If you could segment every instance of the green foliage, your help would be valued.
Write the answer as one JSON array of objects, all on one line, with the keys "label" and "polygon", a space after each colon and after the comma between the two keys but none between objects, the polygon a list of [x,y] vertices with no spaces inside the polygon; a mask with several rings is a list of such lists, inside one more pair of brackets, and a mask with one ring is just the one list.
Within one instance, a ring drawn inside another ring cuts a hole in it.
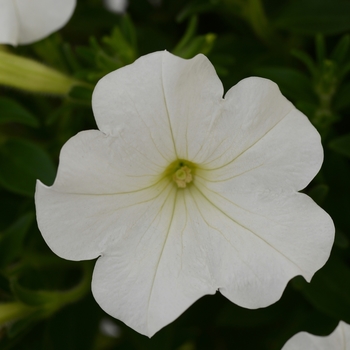
[{"label": "green foliage", "polygon": [[0,181],[0,185],[10,191],[32,197],[34,193],[36,179],[39,179],[45,183],[52,184],[55,176],[55,167],[50,157],[43,149],[32,142],[27,140],[11,138],[5,141],[0,147],[0,162],[1,166]]},{"label": "green foliage", "polygon": [[323,205],[326,199],[327,195],[329,191],[329,187],[327,185],[323,184],[318,184],[310,189],[307,194],[318,204],[321,206]]},{"label": "green foliage", "polygon": [[33,127],[38,127],[39,123],[36,117],[16,101],[10,98],[6,97],[0,97],[0,109],[2,112],[0,115],[0,124],[14,122],[19,123]]},{"label": "green foliage", "polygon": [[341,154],[350,158],[350,134],[346,134],[346,135],[341,136],[334,139],[329,143],[329,147],[335,151]]},{"label": "green foliage", "polygon": [[275,21],[275,25],[279,28],[295,33],[310,35],[315,35],[320,33],[329,35],[334,34],[340,34],[350,30],[350,23],[349,19],[350,7],[350,2],[343,0],[326,0],[321,1],[317,0],[295,0],[289,2]]},{"label": "green foliage", "polygon": [[177,45],[172,51],[172,53],[183,58],[189,59],[195,56],[196,54],[201,53],[207,55],[211,51],[214,44],[216,38],[215,34],[210,33],[203,35],[197,36],[196,33],[198,24],[198,20],[196,16],[193,16],[190,20],[186,31],[184,35]]},{"label": "green foliage", "polygon": [[0,250],[2,253],[0,256],[0,269],[5,267],[14,261],[14,259],[19,258],[20,254],[23,252],[24,240],[28,231],[34,220],[34,213],[27,213],[21,217],[12,225],[0,234]]},{"label": "green foliage", "polygon": [[[145,0],[131,1],[126,15],[116,15],[108,12],[100,0],[80,1],[70,22],[59,32],[31,45],[0,49],[0,82],[8,87],[0,87],[0,348],[22,350],[122,350],[171,349],[184,350],[243,349],[279,350],[290,337],[301,330],[323,335],[329,334],[341,319],[350,323],[350,162],[350,78],[350,2],[343,0],[164,0],[155,5]],[[214,64],[226,90],[243,78],[256,75],[274,80],[287,98],[306,114],[321,134],[325,151],[324,164],[318,176],[304,191],[329,212],[336,225],[336,239],[331,258],[308,284],[299,276],[289,283],[281,299],[272,306],[256,310],[245,309],[231,303],[219,294],[202,298],[177,319],[150,339],[140,335],[120,322],[109,318],[99,307],[90,294],[92,265],[66,261],[58,258],[48,249],[35,224],[34,190],[37,178],[48,186],[54,182],[61,146],[77,132],[96,128],[91,109],[91,97],[96,82],[108,73],[131,63],[140,56],[156,50],[167,50],[184,58],[190,58],[199,53],[206,54]],[[107,317],[121,332],[116,338],[101,332],[100,324]],[[27,63],[26,78],[22,74]],[[12,79],[16,84],[8,85]]]},{"label": "green foliage", "polygon": [[302,278],[294,281],[297,288],[300,288],[301,292],[310,303],[321,312],[335,319],[339,319],[343,320],[347,323],[350,323],[350,286],[349,282],[350,275],[350,271],[346,263],[340,258],[333,254],[333,255],[322,269],[318,271],[310,284],[306,283]]},{"label": "green foliage", "polygon": [[[119,25],[114,27],[109,36],[103,36],[100,44],[95,37],[90,37],[88,47],[84,46],[80,46],[76,48],[77,59],[76,57],[75,59],[73,53],[70,53],[71,61],[75,62],[76,72],[75,74],[78,78],[83,79],[89,82],[95,83],[106,74],[123,66],[131,63],[138,57],[137,40],[135,29],[129,17],[126,15],[119,19]],[[82,63],[78,63],[79,59]]]},{"label": "green foliage", "polygon": [[272,66],[270,67],[258,67],[256,70],[256,74],[260,76],[268,78],[272,80],[278,84],[282,92],[290,98],[295,101],[302,101],[305,103],[316,104],[317,98],[313,90],[311,80],[302,72],[294,68],[280,67],[276,67]]}]

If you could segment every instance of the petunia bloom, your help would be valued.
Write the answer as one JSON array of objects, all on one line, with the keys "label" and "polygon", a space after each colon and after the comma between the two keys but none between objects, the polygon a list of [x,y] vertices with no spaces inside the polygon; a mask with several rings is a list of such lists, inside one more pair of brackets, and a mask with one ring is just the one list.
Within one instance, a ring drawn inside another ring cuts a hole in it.
[{"label": "petunia bloom", "polygon": [[340,321],[336,329],[328,336],[317,336],[304,332],[298,333],[288,340],[286,344],[283,346],[282,350],[350,350],[350,325]]},{"label": "petunia bloom", "polygon": [[298,192],[306,186],[320,169],[323,153],[319,135],[307,118],[282,96],[276,84],[268,80],[255,77],[244,79],[229,90],[223,99],[223,87],[211,63],[203,54],[189,60],[179,58],[165,51],[149,54],[101,79],[94,90],[92,104],[98,130],[83,131],[69,140],[62,148],[57,177],[52,187],[47,187],[38,181],[36,193],[37,219],[40,230],[49,247],[59,256],[71,260],[98,259],[93,273],[92,288],[95,299],[105,311],[141,333],[150,336],[172,321],[201,296],[219,291],[232,302],[247,308],[258,308],[272,304],[280,298],[287,283],[293,276],[302,275],[309,281],[315,272],[324,265],[329,256],[334,237],[334,227],[331,218],[306,195]]},{"label": "petunia bloom", "polygon": [[0,0],[0,43],[16,45],[21,44],[29,44],[42,39],[64,26],[70,18],[76,5],[76,0]]},{"label": "petunia bloom", "polygon": [[104,4],[107,9],[112,12],[119,14],[125,13],[128,6],[128,0],[104,0]]}]

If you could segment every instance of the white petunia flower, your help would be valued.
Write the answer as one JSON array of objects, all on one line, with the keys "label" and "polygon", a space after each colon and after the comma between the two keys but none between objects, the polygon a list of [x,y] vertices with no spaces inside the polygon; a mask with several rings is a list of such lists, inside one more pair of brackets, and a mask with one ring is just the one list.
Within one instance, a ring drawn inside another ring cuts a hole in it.
[{"label": "white petunia flower", "polygon": [[0,0],[0,43],[16,45],[21,44],[29,44],[42,39],[64,26],[70,18],[76,5],[76,0]]},{"label": "white petunia flower", "polygon": [[69,140],[62,148],[57,176],[53,186],[49,187],[37,182],[36,201],[38,225],[47,244],[58,255],[69,260],[98,259],[93,273],[92,290],[97,301],[105,311],[141,333],[150,336],[175,319],[196,300],[206,294],[214,294],[218,290],[231,301],[243,307],[256,308],[267,306],[279,299],[288,281],[296,275],[303,275],[309,282],[315,271],[324,265],[329,256],[334,237],[334,228],[331,218],[306,195],[297,192],[305,187],[320,169],[323,158],[320,136],[304,115],[282,96],[276,84],[268,80],[254,77],[243,80],[229,90],[223,99],[223,87],[210,62],[201,54],[188,61],[164,51],[143,56],[132,64],[109,74],[100,80],[94,91],[92,105],[99,130],[84,131]]},{"label": "white petunia flower", "polygon": [[350,350],[350,326],[344,322],[340,321],[338,327],[328,336],[317,336],[304,332],[298,333],[288,340],[286,344],[283,346],[282,350]]},{"label": "white petunia flower", "polygon": [[112,12],[119,14],[125,13],[128,6],[128,0],[104,0],[104,4],[107,9]]}]

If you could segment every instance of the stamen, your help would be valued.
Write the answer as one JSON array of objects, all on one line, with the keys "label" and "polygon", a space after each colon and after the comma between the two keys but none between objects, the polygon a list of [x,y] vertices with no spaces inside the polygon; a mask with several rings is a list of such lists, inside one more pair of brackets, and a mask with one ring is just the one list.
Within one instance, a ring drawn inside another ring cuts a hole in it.
[{"label": "stamen", "polygon": [[186,166],[182,166],[181,168],[177,170],[173,176],[173,179],[176,184],[177,184],[179,188],[185,188],[187,184],[191,182],[192,180],[192,178],[191,169]]}]

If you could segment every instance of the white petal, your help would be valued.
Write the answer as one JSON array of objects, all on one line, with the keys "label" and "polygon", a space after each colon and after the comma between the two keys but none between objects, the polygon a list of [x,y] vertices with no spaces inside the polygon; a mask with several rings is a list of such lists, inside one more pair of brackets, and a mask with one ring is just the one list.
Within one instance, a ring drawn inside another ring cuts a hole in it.
[{"label": "white petal", "polygon": [[[163,65],[164,92],[177,153],[179,158],[187,159],[207,169],[219,168],[229,164],[220,172],[213,174],[219,180],[248,170],[253,167],[264,165],[270,175],[263,177],[263,183],[268,178],[273,186],[290,186],[298,190],[304,188],[319,170],[323,159],[323,154],[319,134],[304,115],[298,111],[294,107],[280,92],[276,84],[268,80],[260,78],[249,78],[240,82],[227,93],[223,101],[222,96],[222,86],[211,63],[203,56],[199,55],[190,60],[183,60],[169,54],[164,54]],[[248,150],[250,157],[241,157]],[[270,176],[273,170],[274,177]]]},{"label": "white petal", "polygon": [[343,322],[341,320],[338,326],[329,336],[316,336],[305,332],[301,332],[295,335],[290,339],[287,342],[283,347],[282,350],[346,350],[350,350],[350,326]]},{"label": "white petal", "polygon": [[147,144],[143,145],[143,149],[147,152],[139,152],[136,145],[132,143],[134,140],[121,134],[114,137],[108,136],[97,130],[90,130],[81,132],[69,140],[63,147],[60,154],[60,162],[58,171],[54,186],[54,190],[64,192],[90,194],[110,194],[122,192],[129,192],[138,190],[148,187],[158,181],[165,166],[169,164],[162,160],[163,164],[156,164],[151,155],[152,145]]},{"label": "white petal", "polygon": [[0,43],[5,44],[9,44],[16,45],[18,41],[18,23],[16,11],[13,0],[0,0]]},{"label": "white petal", "polygon": [[334,226],[329,216],[308,197],[302,194],[296,193],[285,194],[266,191],[243,195],[239,194],[233,199],[225,198],[225,194],[213,192],[197,181],[193,191],[198,190],[194,197],[201,212],[207,223],[210,235],[205,238],[211,245],[206,248],[220,253],[220,263],[216,265],[213,275],[217,276],[218,286],[222,294],[238,305],[249,308],[263,307],[271,304],[279,299],[288,281],[296,275],[302,275],[309,281],[316,270],[323,266],[329,256],[334,236]]},{"label": "white petal", "polygon": [[193,161],[200,164],[204,164],[211,168],[216,168],[231,161],[253,145],[263,137],[289,113],[294,107],[280,92],[276,84],[269,80],[255,77],[251,77],[241,81],[227,92],[224,99],[221,104],[220,109],[216,116],[213,116],[213,127],[207,134],[207,142],[203,144],[201,151],[197,154]]},{"label": "white petal", "polygon": [[[231,300],[239,305],[252,308],[269,305],[279,298],[287,282],[293,277],[301,273],[309,281],[312,276],[328,259],[334,236],[334,227],[331,218],[309,198],[294,192],[305,187],[321,167],[323,156],[319,134],[306,118],[281,96],[275,84],[259,79],[254,78],[243,81],[243,90],[248,89],[243,96],[249,95],[249,91],[254,91],[255,85],[280,100],[275,111],[261,101],[262,116],[255,113],[257,106],[253,107],[253,112],[249,112],[254,101],[247,105],[246,123],[249,131],[245,139],[237,132],[236,137],[240,144],[233,146],[235,138],[226,137],[228,144],[220,150],[226,141],[214,149],[217,154],[206,164],[200,164],[207,169],[197,169],[194,182],[203,195],[221,214],[205,214],[207,218],[224,215],[219,224],[215,224],[228,238],[239,252],[246,251],[241,272],[234,272],[244,282],[225,280],[221,286],[221,292]],[[224,124],[216,129],[224,134],[228,128]],[[236,105],[239,105],[240,89],[237,89]],[[284,112],[278,109],[279,105],[285,108]],[[242,236],[245,243],[240,248]],[[242,123],[238,129],[245,129]]]},{"label": "white petal", "polygon": [[122,135],[128,138],[128,143],[133,144],[136,151],[150,157],[158,164],[165,161],[169,164],[176,159],[168,113],[163,91],[162,68],[163,52],[157,52],[141,57],[131,65],[122,68],[103,77],[97,84],[93,93],[92,104],[96,121],[100,130],[109,135]]},{"label": "white petal", "polygon": [[76,5],[76,0],[29,0],[12,0],[16,6],[19,26],[19,33],[18,44],[28,44],[39,40],[45,37],[64,26],[70,18]]},{"label": "white petal", "polygon": [[222,101],[218,106],[218,110],[211,116],[211,123],[202,127],[206,129],[206,137],[198,153],[190,160],[198,164],[205,165],[212,168],[216,168],[233,160],[245,150],[252,146],[292,110],[294,109],[293,105],[282,96],[276,84],[266,79],[252,77],[243,80],[229,90]]},{"label": "white petal", "polygon": [[145,215],[151,210],[159,210],[157,205],[160,201],[164,201],[164,192],[168,185],[166,181],[143,190],[106,195],[57,192],[54,187],[47,187],[38,182],[35,197],[38,226],[47,244],[57,255],[70,260],[79,260],[95,258],[102,254],[110,245],[123,240],[127,232],[133,233],[133,226],[137,224],[140,216]]},{"label": "white petal", "polygon": [[[203,149],[206,145],[211,133],[215,127],[220,114],[223,101],[223,86],[217,75],[213,66],[205,56],[200,54],[189,60],[185,60],[165,52],[163,56],[162,72],[164,88],[164,94],[172,130],[172,134],[175,141],[178,158],[185,159],[196,162],[195,155]],[[210,143],[210,147],[215,147],[215,144]]]},{"label": "white petal", "polygon": [[[272,130],[284,118],[295,108],[281,93],[277,85],[273,82],[266,79],[254,77],[244,79],[234,86],[226,93],[221,125],[216,130],[221,134],[220,141],[223,141],[218,148],[215,156],[213,153],[210,166],[221,165],[223,155],[226,159],[225,163],[235,158],[247,149],[251,147]],[[218,155],[222,159],[216,159]],[[211,161],[207,159],[206,162]]]},{"label": "white petal", "polygon": [[[228,190],[232,192],[253,192],[259,190],[272,190],[281,189],[285,191],[294,190],[300,190],[306,187],[319,170],[323,160],[323,152],[319,134],[306,117],[300,112],[294,108],[269,130],[264,129],[264,133],[257,138],[252,138],[249,143],[249,147],[245,146],[242,151],[240,144],[233,147],[232,151],[228,150],[221,154],[217,154],[215,161],[200,165],[206,169],[197,173],[211,183],[211,188],[223,192]],[[237,148],[241,149],[237,155]],[[256,117],[259,123],[260,117]]]},{"label": "white petal", "polygon": [[[216,291],[213,278],[207,267],[207,256],[211,256],[210,251],[203,250],[201,231],[202,227],[198,225],[199,214],[189,191],[177,191],[172,189],[168,197],[160,207],[153,212],[148,212],[138,218],[138,223],[133,228],[133,233],[112,247],[97,261],[94,272],[92,286],[94,296],[102,308],[111,315],[121,320],[140,333],[150,336],[175,319],[196,300],[206,294],[212,294]],[[215,254],[218,258],[221,254]]]},{"label": "white petal", "polygon": [[57,255],[74,260],[93,258],[98,256],[108,243],[108,239],[122,231],[128,216],[132,221],[133,211],[141,210],[143,205],[147,206],[152,199],[157,197],[166,184],[166,180],[159,182],[159,168],[149,160],[133,150],[133,148],[121,138],[109,137],[97,130],[82,132],[70,139],[63,147],[60,156],[60,164],[55,182],[52,187],[47,187],[38,182],[35,197],[38,223],[42,234],[50,247]]}]

